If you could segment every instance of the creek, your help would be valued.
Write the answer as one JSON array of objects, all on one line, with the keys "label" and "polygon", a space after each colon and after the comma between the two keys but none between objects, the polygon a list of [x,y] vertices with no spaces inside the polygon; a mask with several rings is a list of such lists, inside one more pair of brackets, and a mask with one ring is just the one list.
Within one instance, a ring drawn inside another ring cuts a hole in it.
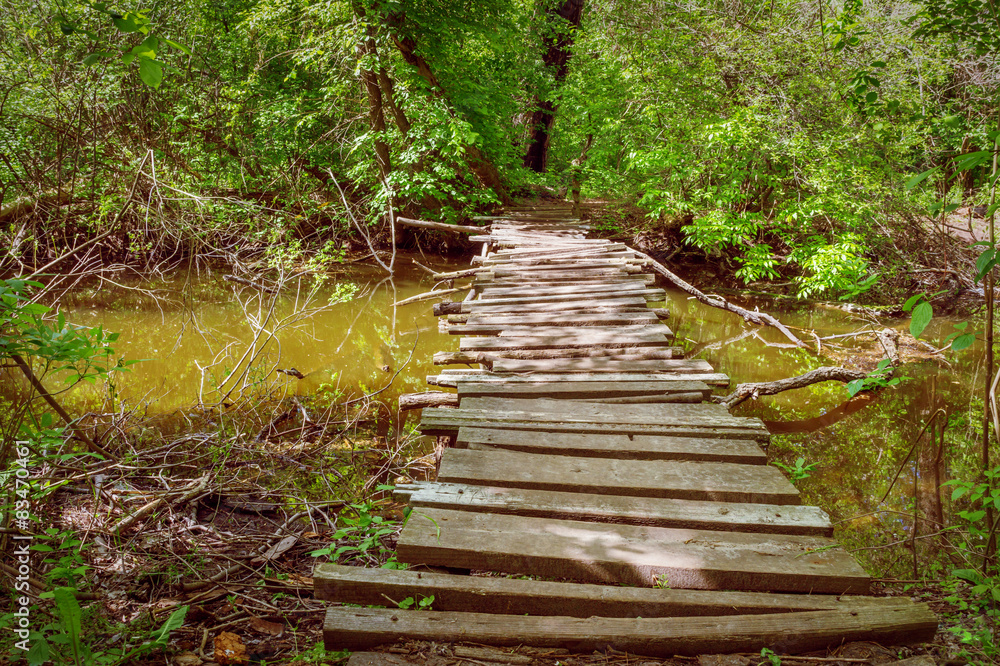
[{"label": "creek", "polygon": [[[400,254],[394,281],[372,265],[342,266],[307,303],[304,284],[289,283],[279,299],[222,279],[220,272],[192,277],[190,272],[151,287],[157,298],[114,287],[76,292],[63,307],[71,321],[120,333],[114,349],[127,359],[143,359],[108,385],[84,385],[65,399],[76,410],[120,408],[122,403],[155,414],[189,410],[199,403],[227,402],[256,391],[271,397],[337,389],[356,395],[388,387],[377,397],[390,406],[401,393],[427,390],[425,376],[438,372],[431,359],[436,351],[458,351],[458,337],[440,333],[429,300],[396,307],[393,303],[429,290],[433,281],[411,262],[411,258],[443,271],[467,267],[468,261],[436,261]],[[948,353],[949,364],[932,359],[906,364],[901,385],[851,399],[844,385],[830,382],[742,404],[734,414],[762,418],[772,433],[771,459],[792,467],[800,457],[815,468],[796,482],[805,503],[821,505],[842,528],[837,535],[875,575],[902,575],[912,567],[912,555],[884,544],[912,537],[912,509],[915,482],[921,481],[919,456],[937,466],[943,479],[970,476],[975,470],[982,405],[981,344],[959,353]],[[669,324],[691,357],[705,359],[736,383],[770,381],[799,374],[822,365],[839,365],[857,353],[872,358],[871,339],[838,338],[823,345],[835,358],[818,359],[814,353],[782,346],[787,340],[774,330],[750,328],[739,318],[668,290]],[[775,302],[751,302],[791,326],[823,336],[851,333],[872,325],[836,309],[814,307],[783,309]],[[949,419],[940,456],[925,434],[923,445],[904,462],[918,432],[937,409],[945,409]],[[936,342],[951,330],[950,322],[936,320],[923,338]],[[235,367],[240,380],[215,389]],[[896,474],[900,475],[884,503],[878,503]],[[305,378],[275,372],[295,368]],[[905,330],[906,320],[894,324]]]}]

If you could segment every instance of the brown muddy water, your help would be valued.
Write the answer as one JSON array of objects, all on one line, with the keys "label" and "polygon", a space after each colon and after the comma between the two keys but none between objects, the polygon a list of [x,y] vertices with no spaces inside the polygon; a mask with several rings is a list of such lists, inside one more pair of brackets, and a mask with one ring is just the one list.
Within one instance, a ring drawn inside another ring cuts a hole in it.
[{"label": "brown muddy water", "polygon": [[[160,414],[257,395],[276,397],[337,390],[356,395],[389,386],[378,398],[390,404],[401,393],[426,390],[425,377],[438,371],[431,361],[434,351],[458,351],[458,337],[439,333],[430,300],[396,307],[394,303],[432,288],[430,277],[411,263],[412,258],[442,271],[467,267],[468,261],[435,261],[400,255],[396,277],[387,281],[384,271],[368,266],[346,266],[335,272],[316,294],[308,298],[308,284],[289,284],[279,299],[222,279],[222,273],[177,276],[174,280],[147,286],[153,293],[147,296],[113,287],[77,294],[64,311],[73,322],[121,333],[114,348],[127,359],[145,359],[112,383],[81,387],[70,399],[76,409],[118,410],[123,404]],[[821,505],[839,525],[838,536],[875,575],[904,575],[912,569],[912,555],[884,545],[912,537],[912,522],[901,514],[913,511],[914,482],[922,478],[916,459],[937,456],[942,479],[971,477],[975,470],[982,405],[981,344],[962,352],[907,364],[901,385],[851,400],[844,385],[830,382],[742,404],[734,413],[762,418],[774,435],[770,448],[771,460],[791,466],[800,458],[815,467],[795,483],[806,502]],[[704,306],[679,292],[668,292],[669,323],[691,357],[706,359],[736,383],[768,381],[796,375],[824,365],[852,364],[855,356],[866,369],[875,365],[870,340],[842,338],[823,343],[825,358],[805,350],[788,348],[778,332],[750,327],[734,315]],[[800,329],[803,340],[850,333],[876,325],[836,309],[814,306],[788,310],[764,301],[752,303]],[[948,413],[943,448],[939,453],[927,438],[908,456],[917,434],[938,408]],[[952,322],[936,320],[924,338],[936,345],[952,330]],[[884,503],[878,503],[898,470],[900,475]],[[305,376],[302,380],[276,371],[293,368]],[[908,320],[887,323],[905,331]]]}]

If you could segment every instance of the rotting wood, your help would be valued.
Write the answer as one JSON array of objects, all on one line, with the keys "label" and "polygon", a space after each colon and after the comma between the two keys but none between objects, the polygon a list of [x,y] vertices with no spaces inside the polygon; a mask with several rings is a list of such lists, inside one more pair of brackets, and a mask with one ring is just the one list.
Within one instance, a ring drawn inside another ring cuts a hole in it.
[{"label": "rotting wood", "polygon": [[586,332],[582,333],[532,337],[491,337],[463,338],[460,342],[460,351],[487,351],[507,349],[546,349],[572,347],[600,347],[611,348],[634,347],[667,346],[668,338],[665,333],[613,333]]},{"label": "rotting wood", "polygon": [[408,570],[372,569],[327,563],[316,566],[315,574],[315,595],[318,599],[363,605],[386,605],[384,594],[394,600],[435,596],[434,608],[439,611],[473,611],[506,615],[558,615],[578,617],[687,617],[773,614],[821,610],[838,610],[849,612],[913,607],[913,602],[907,598],[840,595],[811,595],[732,591],[676,590],[668,588],[643,588],[491,577],[467,576]]},{"label": "rotting wood", "polygon": [[420,220],[405,217],[395,216],[395,222],[404,226],[454,233],[479,234],[489,229],[486,227],[467,226]]},{"label": "rotting wood", "polygon": [[399,561],[414,564],[442,565],[575,580],[586,582],[654,586],[665,579],[671,588],[711,589],[838,594],[868,593],[869,578],[851,556],[826,537],[742,533],[583,522],[424,508],[414,514],[400,534],[396,552]]},{"label": "rotting wood", "polygon": [[647,311],[647,305],[644,297],[636,295],[627,297],[601,299],[592,304],[587,301],[562,301],[542,302],[529,300],[518,303],[495,304],[490,301],[476,300],[442,304],[441,309],[435,309],[435,314],[523,314],[530,313],[563,312],[569,314],[581,312]]},{"label": "rotting wood", "polygon": [[[476,426],[501,427],[508,429],[556,432],[578,432],[640,434],[692,437],[750,439],[767,441],[770,435],[760,419],[706,416],[665,417],[657,419],[643,416],[626,417],[586,416],[568,417],[556,412],[536,412],[498,411],[494,409],[447,409],[431,408],[424,410],[419,428],[426,434],[456,434],[460,426]],[[602,405],[606,407],[649,407],[658,405]],[[674,407],[685,405],[668,405]]]},{"label": "rotting wood", "polygon": [[486,383],[462,382],[460,386],[463,396],[472,397],[497,397],[526,398],[531,397],[569,399],[610,399],[624,397],[656,396],[662,398],[662,402],[684,402],[699,403],[705,400],[711,393],[710,386],[701,382],[563,382],[541,383]]},{"label": "rotting wood", "polygon": [[798,492],[777,468],[765,465],[747,465],[714,462],[627,460],[588,458],[565,456],[539,456],[535,454],[501,450],[475,450],[454,448],[445,452],[437,478],[439,482],[603,495],[784,505],[798,505],[800,501]]},{"label": "rotting wood", "polygon": [[728,385],[729,377],[720,373],[706,372],[696,367],[671,367],[668,360],[657,360],[661,365],[647,374],[635,373],[593,372],[587,371],[559,373],[535,372],[512,373],[495,369],[506,362],[499,360],[494,363],[495,367],[494,372],[489,372],[471,369],[444,369],[440,375],[427,377],[428,384],[456,387],[463,382],[508,384],[571,382],[628,382],[637,383],[662,382],[688,382],[695,381],[713,385]]},{"label": "rotting wood", "polygon": [[724,462],[760,465],[766,464],[767,457],[757,444],[748,440],[658,436],[646,435],[566,433],[550,432],[541,438],[534,433],[507,429],[470,426],[458,429],[456,445],[465,449],[480,445],[503,449],[540,454],[603,458],[614,458],[622,460],[678,460]]},{"label": "rotting wood", "polygon": [[434,407],[458,407],[459,403],[459,397],[457,393],[443,392],[423,392],[419,393],[411,393],[399,395],[398,403],[398,411],[404,411]]},{"label": "rotting wood", "polygon": [[[465,364],[479,363],[489,367],[495,362],[506,362],[505,359],[513,360],[524,359],[528,360],[543,359],[564,359],[559,365],[560,367],[573,366],[580,363],[579,359],[596,358],[618,359],[635,361],[648,359],[655,360],[669,360],[681,358],[684,352],[681,347],[667,347],[669,348],[617,349],[562,349],[540,350],[509,350],[501,352],[481,353],[453,352],[436,352],[433,356],[433,364],[438,365]],[[565,359],[578,359],[571,361]]]},{"label": "rotting wood", "polygon": [[537,647],[567,647],[577,652],[605,651],[610,648],[620,652],[658,657],[739,652],[759,653],[764,647],[782,653],[822,650],[849,641],[876,641],[891,645],[929,641],[937,631],[937,619],[925,603],[908,607],[847,611],[829,610],[797,613],[703,618],[695,617],[654,618],[572,618],[557,616],[529,616],[332,607],[328,610],[324,625],[324,641],[327,650],[364,649],[387,643],[419,640],[445,642],[459,638],[481,644],[508,647],[527,644]]},{"label": "rotting wood", "polygon": [[833,528],[828,516],[819,507],[738,503],[629,496],[625,497],[583,493],[448,483],[421,484],[413,488],[398,488],[394,496],[414,507],[430,507],[558,519],[709,530],[801,535],[832,536]]},{"label": "rotting wood", "polygon": [[446,289],[427,292],[410,297],[393,303],[393,306],[396,307],[444,296],[465,291],[467,291],[472,288],[472,284],[464,287]]}]

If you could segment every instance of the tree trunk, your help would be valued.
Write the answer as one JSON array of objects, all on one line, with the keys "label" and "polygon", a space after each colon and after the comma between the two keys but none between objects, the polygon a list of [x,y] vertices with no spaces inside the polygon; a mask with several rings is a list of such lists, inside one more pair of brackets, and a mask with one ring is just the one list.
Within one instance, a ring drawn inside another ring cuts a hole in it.
[{"label": "tree trunk", "polygon": [[[444,90],[429,64],[417,51],[417,41],[411,37],[400,36],[398,29],[404,20],[401,15],[390,15],[387,19],[392,29],[392,38],[395,45],[406,62],[416,68],[417,72],[426,82],[433,93],[442,97],[446,97]],[[494,190],[503,199],[507,199],[499,172],[493,163],[474,145],[470,145],[466,147],[467,164],[483,186]]]},{"label": "tree trunk", "polygon": [[[379,84],[379,77],[376,71],[377,65],[377,48],[375,40],[375,30],[373,26],[369,25],[366,32],[366,37],[358,46],[361,79],[365,87],[369,105],[369,123],[372,132],[377,134],[374,142],[377,163],[382,180],[386,181],[392,170],[389,147],[385,140],[380,136],[386,128],[382,90]],[[363,19],[363,13],[358,16]]]},{"label": "tree trunk", "polygon": [[[566,0],[550,13],[550,18],[555,19],[556,26],[553,34],[545,37],[544,41],[546,49],[543,59],[546,68],[552,71],[556,88],[563,82],[568,72],[568,64],[573,43],[572,31],[567,28],[579,28],[585,0]],[[523,162],[524,166],[540,173],[547,169],[550,134],[554,121],[557,107],[551,99],[542,100],[535,94],[535,109],[532,114],[530,124],[530,135]]]}]

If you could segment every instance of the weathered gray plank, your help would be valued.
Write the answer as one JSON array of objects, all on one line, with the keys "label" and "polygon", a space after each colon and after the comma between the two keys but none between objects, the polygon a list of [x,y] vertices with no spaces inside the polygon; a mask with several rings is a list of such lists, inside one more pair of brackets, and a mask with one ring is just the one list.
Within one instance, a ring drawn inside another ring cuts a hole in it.
[{"label": "weathered gray plank", "polygon": [[755,442],[746,440],[704,439],[647,435],[558,433],[553,432],[542,435],[515,430],[469,426],[461,428],[457,436],[457,447],[491,446],[495,448],[541,454],[634,460],[681,460],[722,462],[765,465],[767,461],[766,455]]},{"label": "weathered gray plank", "polygon": [[661,289],[651,289],[641,282],[634,281],[617,284],[605,284],[599,283],[558,286],[520,287],[515,288],[495,287],[488,287],[479,291],[481,300],[487,300],[499,298],[567,295],[578,295],[600,293],[611,293],[620,296],[635,295],[640,292],[646,295],[649,301],[664,301],[665,291]]},{"label": "weathered gray plank", "polygon": [[434,596],[433,608],[439,611],[471,611],[507,615],[557,615],[577,617],[640,617],[644,618],[749,615],[825,610],[858,611],[913,608],[910,598],[837,595],[813,595],[728,591],[658,589],[459,575],[408,570],[372,569],[326,563],[317,565],[314,571],[316,599],[363,605],[388,605],[385,596],[398,601],[408,597],[417,599]]},{"label": "weathered gray plank", "polygon": [[460,342],[460,351],[485,351],[501,349],[546,349],[595,346],[621,348],[626,347],[644,347],[669,346],[669,341],[666,335],[659,333],[643,333],[631,334],[607,332],[588,332],[581,333],[568,333],[556,336],[522,337],[513,337],[507,338],[497,337],[463,338]]},{"label": "weathered gray plank", "polygon": [[661,302],[665,300],[665,290],[648,286],[642,281],[635,280],[612,283],[592,281],[585,283],[554,283],[542,285],[519,287],[493,286],[490,282],[475,285],[482,300],[488,300],[500,298],[517,298],[565,295],[606,294],[617,296],[644,295],[649,302]]},{"label": "weathered gray plank", "polygon": [[937,628],[937,620],[925,603],[913,606],[861,611],[819,611],[782,614],[701,618],[696,617],[652,618],[574,618],[555,616],[546,617],[428,611],[330,607],[324,625],[324,643],[327,650],[364,649],[387,643],[418,640],[440,642],[460,640],[495,646],[569,647],[576,652],[606,651],[609,647],[620,652],[658,657],[739,652],[758,653],[765,647],[781,653],[814,651],[836,646],[848,641],[873,641],[891,645],[932,640]]},{"label": "weathered gray plank", "polygon": [[848,594],[868,592],[869,579],[858,564],[826,537],[742,533],[594,523],[426,508],[414,512],[401,533],[397,546],[397,558],[403,562],[573,579],[583,582],[616,583],[651,586],[663,581],[673,588]]},{"label": "weathered gray plank", "polygon": [[829,536],[833,536],[833,528],[828,516],[819,507],[736,503],[609,495],[446,483],[430,483],[400,494],[413,507],[426,507],[571,520],[724,531]]},{"label": "weathered gray plank", "polygon": [[744,439],[765,442],[770,438],[765,428],[746,424],[694,423],[679,420],[664,424],[615,423],[560,420],[549,415],[517,413],[506,413],[496,414],[481,410],[446,409],[432,408],[423,410],[419,429],[425,435],[455,435],[460,427],[476,426],[497,429],[520,430],[547,433],[579,433],[641,435],[730,439]]},{"label": "weathered gray plank", "polygon": [[603,299],[597,302],[590,302],[581,300],[573,301],[532,301],[520,303],[508,303],[497,305],[490,301],[465,301],[458,304],[458,313],[509,313],[514,314],[534,312],[560,312],[564,313],[579,312],[624,311],[646,311],[647,307],[645,299],[639,296]]},{"label": "weathered gray plank", "polygon": [[582,313],[543,313],[492,315],[484,315],[478,314],[470,315],[465,323],[469,325],[481,325],[486,324],[495,325],[502,324],[516,326],[580,326],[593,325],[598,326],[627,325],[657,323],[659,319],[653,310],[623,313],[615,312],[590,314]]},{"label": "weathered gray plank", "polygon": [[447,449],[444,453],[437,478],[439,482],[605,495],[784,505],[796,505],[800,503],[799,493],[777,468],[765,465],[748,465],[712,462],[623,460],[561,456],[543,456],[515,451],[495,450]]},{"label": "weathered gray plank", "polygon": [[[576,375],[569,373],[562,375],[553,374],[545,375],[526,375],[520,376],[523,381],[517,381],[518,375],[504,375],[511,378],[509,382],[499,379],[485,371],[478,375],[460,375],[447,373],[427,376],[426,383],[438,386],[456,387],[461,381],[500,383],[535,383],[569,381],[605,381],[600,374],[586,374]],[[648,376],[609,375],[606,381],[646,383],[650,382],[697,381],[716,386],[728,386],[730,382],[729,376],[719,373],[661,373]],[[489,350],[488,355],[500,356],[519,350]],[[492,364],[496,367],[500,362],[496,361]],[[621,348],[625,351],[633,348]]]},{"label": "weathered gray plank", "polygon": [[551,359],[558,358],[569,364],[576,363],[565,359],[579,359],[593,357],[604,357],[628,360],[660,359],[675,359],[683,357],[684,350],[678,346],[659,349],[576,349],[527,350],[512,350],[500,352],[482,353],[436,352],[433,357],[434,364],[439,365],[476,363],[484,362],[489,364],[506,359],[535,359],[542,358]]},{"label": "weathered gray plank", "polygon": [[547,413],[569,420],[600,420],[610,423],[665,423],[675,419],[706,419],[723,423],[764,424],[758,419],[732,416],[726,407],[720,404],[704,403],[693,405],[602,405],[579,401],[541,399],[495,398],[490,397],[474,398],[463,398],[462,407],[469,410],[486,410],[521,413]]},{"label": "weathered gray plank", "polygon": [[635,280],[640,280],[647,284],[652,285],[655,281],[655,275],[644,273],[622,274],[617,276],[597,275],[569,272],[563,275],[547,274],[543,276],[495,276],[491,273],[478,273],[477,282],[488,283],[492,286],[541,286],[565,284],[607,283],[616,281],[627,282]]},{"label": "weathered gray plank", "polygon": [[[602,356],[595,358],[585,359],[569,364],[558,360],[538,359],[514,359],[497,361],[492,370],[497,373],[575,374],[588,373],[603,373],[616,376],[685,372],[690,370],[679,370],[676,361],[655,359],[625,360]],[[711,372],[711,366],[704,362],[709,368],[700,370],[702,372]],[[699,359],[689,359],[689,363],[699,362]]]},{"label": "weathered gray plank", "polygon": [[446,328],[453,334],[462,332],[466,335],[510,337],[556,337],[568,335],[579,336],[594,334],[656,334],[666,336],[672,336],[672,332],[665,324],[648,322],[633,324],[588,325],[576,326],[527,325],[529,326],[484,324],[468,325],[457,324]]},{"label": "weathered gray plank", "polygon": [[[714,373],[714,369],[708,362],[701,359],[652,359],[635,362],[655,369],[642,372],[629,371],[601,372],[600,367],[623,362],[604,357],[568,363],[556,360],[552,364],[533,360],[515,363],[507,360],[499,361],[498,365],[505,367],[513,365],[517,370],[498,369],[496,365],[489,375],[497,381],[532,381],[532,378],[543,378],[537,381],[556,381],[560,378],[577,381],[591,380],[596,381],[656,381],[657,375],[692,374]],[[553,368],[567,368],[566,372],[554,372]],[[591,366],[598,366],[597,370]]]},{"label": "weathered gray plank", "polygon": [[511,397],[518,398],[541,397],[565,399],[581,399],[650,396],[658,396],[663,398],[666,403],[672,395],[682,402],[700,402],[708,398],[712,389],[704,382],[676,381],[652,382],[571,382],[556,381],[547,383],[514,382],[510,383],[496,382],[460,382],[463,397]]}]

